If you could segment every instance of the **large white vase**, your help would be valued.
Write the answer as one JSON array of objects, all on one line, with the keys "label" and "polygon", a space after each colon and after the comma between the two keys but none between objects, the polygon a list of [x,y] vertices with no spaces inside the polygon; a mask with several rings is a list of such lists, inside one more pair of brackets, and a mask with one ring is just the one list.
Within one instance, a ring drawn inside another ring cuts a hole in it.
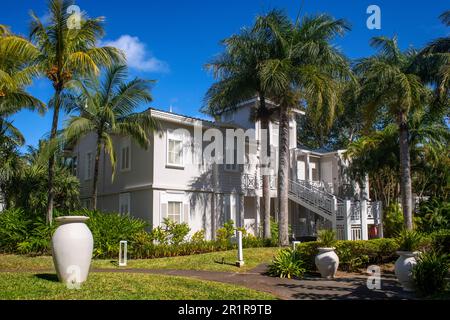
[{"label": "large white vase", "polygon": [[91,232],[85,223],[89,218],[84,216],[63,216],[55,219],[59,225],[52,237],[52,252],[53,260],[58,277],[61,282],[74,284],[75,283],[81,283],[86,281],[89,272],[93,249],[93,237]]},{"label": "large white vase", "polygon": [[319,254],[315,258],[315,262],[316,266],[320,273],[323,278],[334,278],[339,266],[339,258],[335,252],[335,248],[329,248],[324,247],[318,248]]},{"label": "large white vase", "polygon": [[414,291],[414,284],[412,274],[413,267],[417,264],[416,258],[419,252],[400,251],[396,251],[399,257],[396,261],[395,266],[395,274],[402,286],[404,291]]}]

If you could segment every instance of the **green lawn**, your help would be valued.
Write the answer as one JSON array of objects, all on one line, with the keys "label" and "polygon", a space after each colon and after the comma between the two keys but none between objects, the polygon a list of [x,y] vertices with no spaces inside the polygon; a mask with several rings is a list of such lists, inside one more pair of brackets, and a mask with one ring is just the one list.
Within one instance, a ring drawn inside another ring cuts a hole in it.
[{"label": "green lawn", "polygon": [[[162,269],[204,270],[234,272],[244,272],[252,269],[262,263],[266,263],[271,261],[278,248],[249,248],[244,250],[244,255],[245,265],[241,268],[236,267],[234,264],[236,260],[236,250],[235,250],[177,257],[151,259],[129,260],[127,268]],[[46,256],[33,257],[12,255],[0,255],[0,270],[4,270],[19,271],[23,270],[28,271],[32,270],[35,271],[53,269],[52,257]],[[92,268],[118,268],[116,260],[103,260],[95,259],[92,264]]]},{"label": "green lawn", "polygon": [[208,299],[212,300],[231,299],[274,299],[274,296],[242,287],[214,282],[171,276],[144,274],[98,273],[91,273],[87,282],[83,284],[79,290],[69,289],[63,284],[58,282],[55,273],[13,273],[5,272],[0,274],[0,300],[7,299],[45,299],[54,300],[77,299],[99,300],[154,299],[170,300],[185,299]]}]

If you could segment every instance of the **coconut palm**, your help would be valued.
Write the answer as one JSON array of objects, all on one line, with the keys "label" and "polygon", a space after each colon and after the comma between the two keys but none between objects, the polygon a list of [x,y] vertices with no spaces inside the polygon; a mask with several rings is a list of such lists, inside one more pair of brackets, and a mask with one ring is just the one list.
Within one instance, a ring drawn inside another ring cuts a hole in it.
[{"label": "coconut palm", "polygon": [[400,174],[400,186],[404,219],[406,229],[412,229],[412,204],[411,169],[409,143],[409,130],[408,119],[410,114],[423,106],[428,94],[427,90],[419,77],[410,71],[417,55],[413,50],[402,52],[398,46],[397,38],[376,37],[371,40],[371,45],[379,51],[372,57],[359,60],[356,67],[357,72],[361,74],[363,78],[361,89],[361,96],[368,122],[372,122],[381,109],[385,109],[398,126],[399,130]]},{"label": "coconut palm", "polygon": [[[418,74],[424,82],[432,85],[435,89],[435,97],[433,102],[436,111],[443,111],[449,113],[449,96],[450,78],[450,36],[438,38],[430,42],[417,56],[416,61],[412,66],[412,71]],[[440,15],[441,22],[448,27],[450,26],[450,10]]]},{"label": "coconut palm", "polygon": [[[267,147],[269,144],[269,124],[274,115],[273,108],[269,107],[265,100],[271,93],[262,88],[259,68],[264,60],[270,58],[271,52],[271,45],[269,40],[264,38],[264,34],[247,29],[243,29],[241,34],[232,36],[222,41],[225,48],[225,52],[205,66],[213,71],[215,78],[219,80],[211,86],[206,95],[206,107],[203,111],[212,115],[232,110],[240,103],[256,96],[258,97],[251,114],[251,121],[260,121],[261,130],[267,134],[264,138]],[[266,169],[270,168],[270,164],[261,165],[262,188],[263,236],[267,239],[271,238],[270,223],[270,175],[267,174]],[[268,157],[270,160],[270,148],[267,148],[268,152]]]},{"label": "coconut palm", "polygon": [[25,38],[12,34],[7,26],[0,25],[0,192],[5,193],[5,184],[16,174],[21,171],[22,165],[17,147],[24,145],[24,137],[17,127],[14,126],[11,116],[24,108],[44,112],[45,106],[42,102],[31,95],[24,90],[26,86],[31,84],[33,78],[39,73],[34,61],[38,54],[38,49]]},{"label": "coconut palm", "polygon": [[[50,18],[48,23],[43,23],[32,11],[32,17],[30,38],[39,50],[39,54],[36,59],[40,68],[51,82],[54,88],[54,95],[49,105],[53,110],[53,115],[50,140],[54,141],[57,135],[59,114],[64,105],[65,92],[74,77],[98,74],[100,66],[108,66],[124,60],[123,53],[114,47],[97,47],[97,42],[105,33],[102,25],[104,18],[89,18],[84,12],[71,14],[68,10],[73,1],[69,0],[49,0],[48,5]],[[48,170],[48,178],[49,187],[47,209],[47,222],[51,224],[53,213],[53,201],[54,197],[53,186],[55,163],[55,158],[50,156]],[[78,20],[80,25],[72,24]]]},{"label": "coconut palm", "polygon": [[344,34],[349,28],[348,24],[343,20],[337,20],[327,15],[298,18],[294,25],[284,13],[275,10],[258,18],[256,29],[266,33],[276,43],[276,57],[264,61],[261,67],[261,73],[263,88],[269,88],[278,104],[279,120],[279,159],[278,184],[279,236],[280,245],[289,245],[288,226],[288,189],[289,155],[289,125],[292,111],[303,106],[310,115],[325,114],[323,120],[331,126],[334,118],[340,89],[340,80],[350,75],[348,63],[344,57],[330,42],[335,36]]},{"label": "coconut palm", "polygon": [[85,86],[82,82],[78,82],[78,86],[81,90],[81,94],[77,99],[78,103],[71,111],[77,111],[79,115],[70,117],[63,137],[70,142],[74,142],[89,133],[96,133],[96,150],[94,168],[92,202],[94,210],[97,206],[97,186],[99,170],[99,162],[101,151],[104,150],[110,159],[113,170],[113,178],[116,159],[113,141],[113,135],[129,136],[143,148],[147,148],[149,144],[148,133],[157,129],[157,124],[148,112],[140,113],[133,113],[141,103],[153,101],[150,92],[151,80],[134,79],[129,82],[124,82],[128,76],[126,66],[122,65],[115,65],[106,69],[104,78],[101,84],[94,82],[90,88]]},{"label": "coconut palm", "polygon": [[31,84],[33,78],[39,74],[38,68],[34,62],[39,53],[36,47],[24,38],[11,33],[8,27],[0,25],[0,128],[1,134],[6,135],[19,145],[23,144],[23,137],[19,131],[8,118],[13,114],[24,108],[32,110],[38,109],[42,113],[45,109],[45,105],[40,101],[25,91],[24,87]]}]

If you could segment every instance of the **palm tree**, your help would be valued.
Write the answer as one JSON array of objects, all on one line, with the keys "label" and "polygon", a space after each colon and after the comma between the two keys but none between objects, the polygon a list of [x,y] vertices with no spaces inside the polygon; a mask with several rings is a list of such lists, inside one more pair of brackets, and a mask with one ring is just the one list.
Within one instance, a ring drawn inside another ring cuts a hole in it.
[{"label": "palm tree", "polygon": [[[267,146],[269,146],[269,124],[274,114],[273,109],[268,106],[266,102],[269,92],[262,87],[259,69],[262,62],[270,57],[271,51],[270,42],[264,38],[264,34],[252,31],[244,28],[241,34],[232,36],[222,41],[225,46],[225,52],[217,58],[205,66],[213,71],[215,78],[219,80],[211,86],[206,95],[206,107],[203,111],[209,114],[214,115],[222,112],[226,110],[235,108],[239,103],[250,99],[256,96],[259,98],[252,109],[251,120],[255,121],[259,120],[262,131],[266,133],[264,139]],[[270,168],[270,163],[261,166],[262,187],[263,237],[267,239],[271,238],[270,219],[270,178],[265,169]],[[267,148],[268,152],[268,157],[270,160],[270,148]]]},{"label": "palm tree", "polygon": [[[435,107],[433,111],[443,111],[449,113],[448,107],[449,105],[450,69],[450,36],[438,38],[430,42],[416,57],[416,61],[412,66],[413,72],[418,74],[425,83],[430,84],[435,88],[435,95],[433,103]],[[441,22],[448,27],[450,26],[450,10],[440,15]]]},{"label": "palm tree", "polygon": [[279,235],[279,244],[285,246],[289,244],[288,225],[288,183],[289,161],[289,125],[292,110],[303,105],[311,114],[322,113],[326,115],[325,120],[331,126],[335,115],[341,79],[349,76],[349,64],[338,50],[329,43],[336,35],[341,35],[350,28],[344,20],[338,20],[326,15],[311,17],[305,16],[300,22],[300,17],[293,23],[282,12],[275,10],[264,16],[259,17],[256,28],[267,34],[276,44],[276,56],[263,62],[261,69],[261,73],[263,88],[269,88],[278,104],[279,120],[279,160],[278,183]]},{"label": "palm tree", "polygon": [[140,113],[133,113],[140,103],[151,102],[150,85],[154,82],[150,80],[135,79],[126,83],[127,73],[126,65],[114,65],[106,69],[105,76],[101,85],[95,84],[90,88],[84,86],[82,82],[77,83],[82,92],[78,98],[79,104],[71,111],[78,111],[79,115],[70,117],[64,136],[70,142],[76,141],[86,134],[94,132],[96,136],[96,150],[94,168],[92,202],[94,210],[97,206],[97,186],[99,170],[99,161],[102,149],[108,154],[113,170],[113,178],[116,160],[113,142],[113,135],[124,135],[129,136],[143,148],[147,148],[149,144],[148,133],[157,129],[157,124],[148,112]]},{"label": "palm tree", "polygon": [[23,108],[27,108],[31,110],[37,110],[42,113],[45,109],[45,104],[25,91],[24,88],[32,83],[33,78],[39,74],[39,70],[34,61],[40,53],[34,45],[24,38],[11,33],[8,27],[0,25],[0,119],[2,130],[2,134],[10,134],[10,137],[15,137],[15,141],[19,144],[23,144],[23,138],[18,129],[13,126],[12,122],[7,120],[9,116],[19,111]]},{"label": "palm tree", "polygon": [[361,59],[357,64],[356,69],[362,76],[361,96],[368,120],[372,122],[381,109],[385,108],[397,125],[399,129],[400,175],[400,186],[405,227],[409,229],[413,229],[412,218],[412,193],[411,170],[409,143],[409,135],[408,116],[413,112],[424,105],[424,101],[428,93],[425,87],[418,76],[410,71],[417,55],[412,51],[401,52],[398,46],[397,38],[376,37],[371,40],[371,45],[379,51],[374,57]]},{"label": "palm tree", "polygon": [[24,90],[26,86],[31,84],[32,80],[39,73],[34,61],[38,54],[38,49],[25,38],[12,34],[7,26],[0,25],[0,192],[4,194],[4,199],[7,200],[5,193],[5,185],[16,173],[20,172],[22,165],[17,147],[24,145],[25,140],[22,134],[10,118],[14,114],[24,108],[32,110],[37,110],[43,114],[45,106],[42,102],[31,95]]},{"label": "palm tree", "polygon": [[[60,110],[64,105],[64,94],[74,76],[98,75],[100,66],[108,66],[124,60],[123,53],[116,48],[108,47],[97,47],[97,41],[103,36],[104,32],[102,24],[105,18],[101,17],[93,19],[88,18],[84,12],[79,14],[80,28],[69,28],[68,23],[75,17],[68,13],[69,6],[73,4],[73,0],[49,0],[48,4],[50,17],[48,25],[44,25],[36,15],[32,12],[31,32],[30,37],[39,50],[39,54],[36,60],[44,73],[51,82],[54,88],[54,96],[49,104],[53,109],[53,115],[50,140],[54,141],[57,135],[59,114]],[[55,158],[50,156],[48,170],[48,185],[47,222],[51,224],[53,215],[53,203],[54,197],[53,186],[55,163]]]}]

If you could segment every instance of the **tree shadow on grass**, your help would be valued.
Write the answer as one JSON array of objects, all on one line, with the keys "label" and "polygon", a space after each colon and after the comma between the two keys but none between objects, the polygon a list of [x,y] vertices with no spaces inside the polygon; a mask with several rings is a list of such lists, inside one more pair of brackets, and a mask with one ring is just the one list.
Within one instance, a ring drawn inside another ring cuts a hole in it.
[{"label": "tree shadow on grass", "polygon": [[59,282],[59,280],[56,274],[52,274],[46,273],[44,274],[36,274],[35,277],[40,279],[52,282]]}]

